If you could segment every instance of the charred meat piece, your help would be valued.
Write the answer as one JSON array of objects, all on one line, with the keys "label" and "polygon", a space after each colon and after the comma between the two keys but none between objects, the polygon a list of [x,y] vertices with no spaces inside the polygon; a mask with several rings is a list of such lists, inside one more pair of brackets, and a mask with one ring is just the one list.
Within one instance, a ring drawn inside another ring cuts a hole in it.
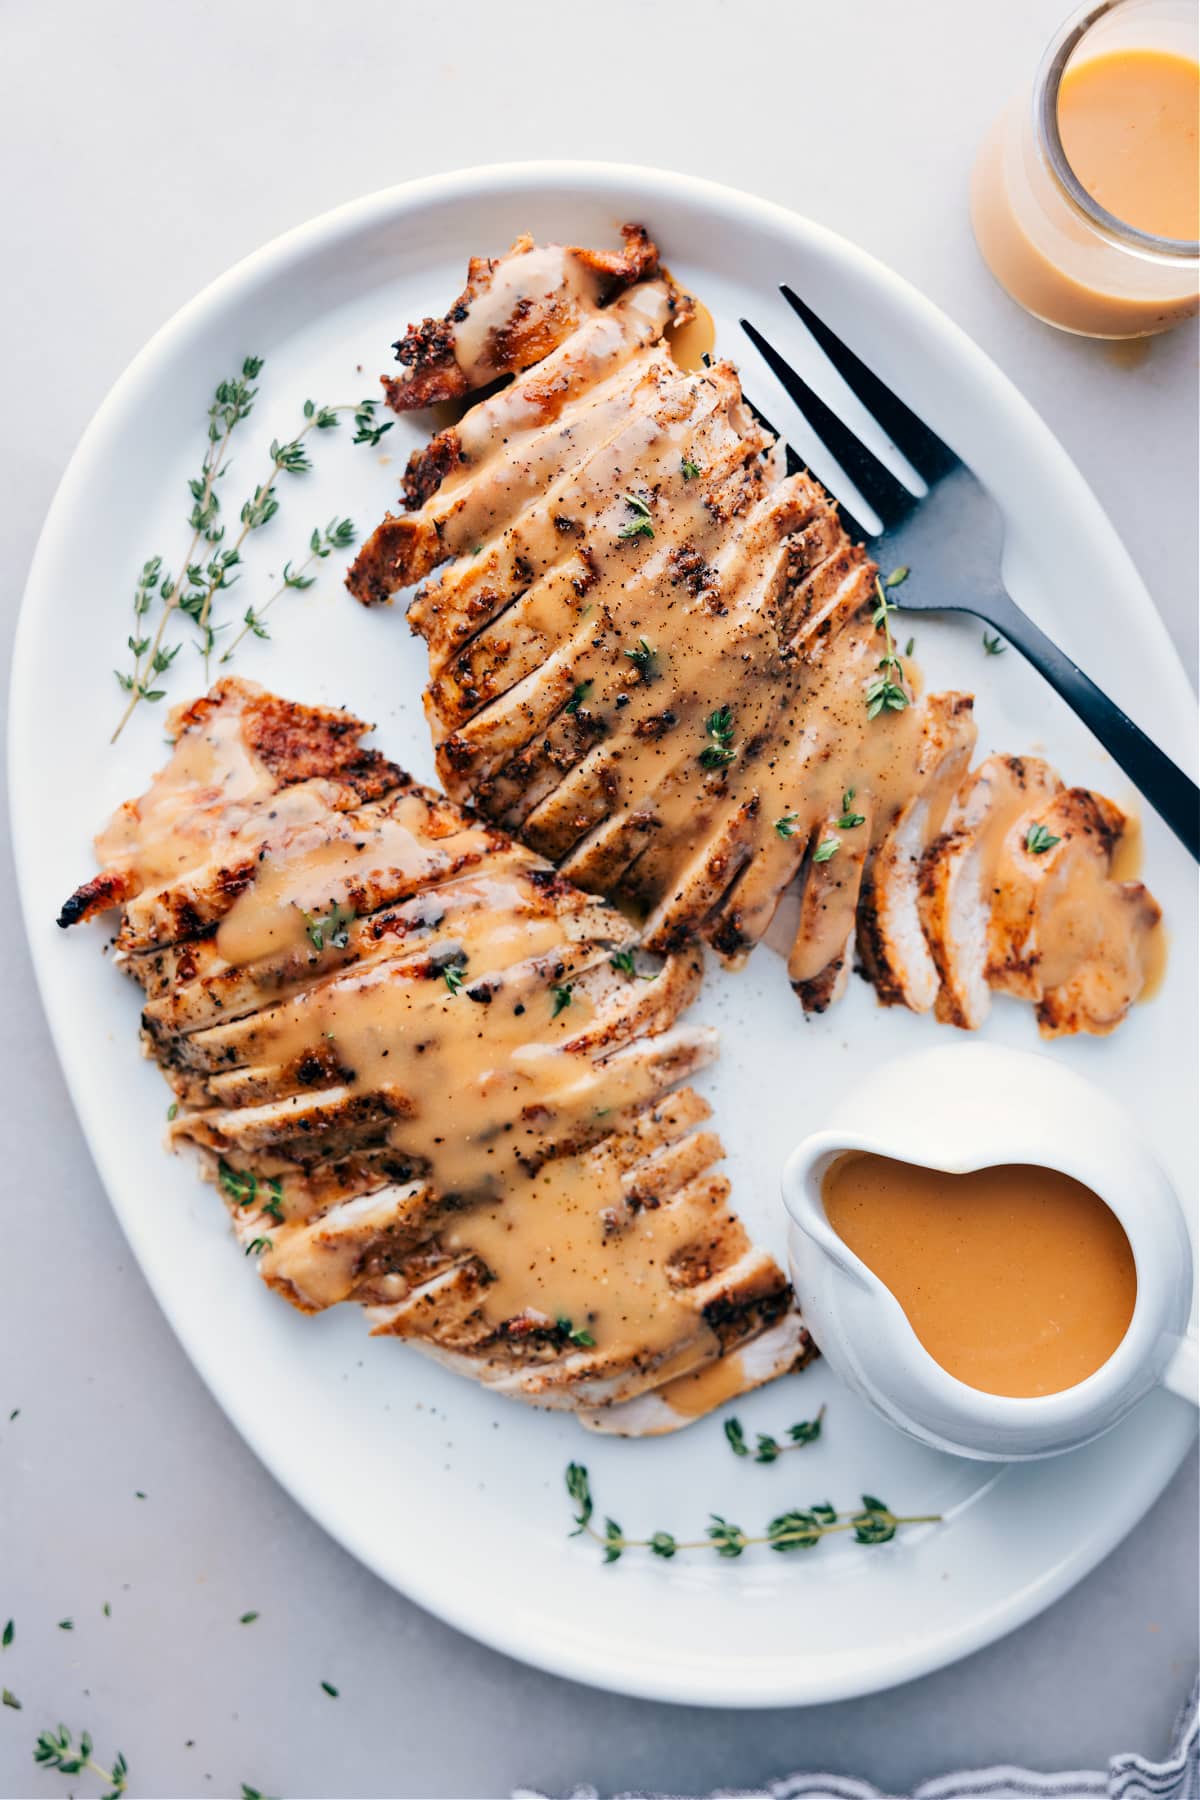
[{"label": "charred meat piece", "polygon": [[609,252],[554,245],[539,246],[528,236],[519,237],[504,257],[470,259],[466,287],[441,320],[430,318],[409,327],[394,346],[397,361],[406,366],[402,375],[383,382],[389,403],[399,412],[454,399],[541,360],[618,291],[657,272],[657,250],[642,227],[633,224],[623,227],[624,251]]},{"label": "charred meat piece", "polygon": [[[620,1406],[721,1362],[721,1398],[797,1362],[808,1346],[783,1273],[748,1237],[733,1211],[706,1105],[684,1082],[714,1056],[713,1034],[680,1022],[701,978],[697,953],[651,958],[617,909],[572,885],[538,856],[359,745],[366,727],[348,714],[293,705],[235,679],[173,715],[174,753],[143,796],[124,805],[97,841],[103,871],[63,907],[64,925],[119,902],[118,960],[144,989],[143,1040],[175,1091],[171,1142],[191,1145],[228,1204],[238,1238],[268,1284],[306,1313],[348,1300],[364,1307],[373,1332],[406,1338],[453,1367],[518,1398],[572,1409],[608,1430],[664,1429],[704,1410],[693,1401],[622,1415]],[[770,1341],[745,1362],[722,1361]]]}]

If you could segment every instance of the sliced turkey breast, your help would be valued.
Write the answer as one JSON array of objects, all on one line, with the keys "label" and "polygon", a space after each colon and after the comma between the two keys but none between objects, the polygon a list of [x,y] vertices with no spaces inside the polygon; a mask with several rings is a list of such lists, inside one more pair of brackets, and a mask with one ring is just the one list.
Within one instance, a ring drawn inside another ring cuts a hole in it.
[{"label": "sliced turkey breast", "polygon": [[[543,860],[358,745],[366,727],[346,714],[291,706],[242,681],[227,681],[173,717],[174,752],[145,795],[123,807],[97,841],[104,869],[63,907],[67,925],[121,896],[118,960],[144,989],[143,1040],[175,1091],[171,1143],[191,1146],[228,1204],[239,1240],[266,1282],[305,1313],[348,1301],[364,1307],[373,1332],[400,1337],[508,1395],[579,1411],[584,1418],[746,1350],[773,1331],[772,1368],[807,1348],[783,1272],[749,1240],[733,1210],[706,1104],[682,1083],[714,1056],[713,1033],[680,1022],[701,980],[698,953],[652,957],[615,907],[574,887]],[[762,1380],[763,1356],[725,1365],[734,1385]],[[683,1425],[700,1407],[670,1413]]]}]

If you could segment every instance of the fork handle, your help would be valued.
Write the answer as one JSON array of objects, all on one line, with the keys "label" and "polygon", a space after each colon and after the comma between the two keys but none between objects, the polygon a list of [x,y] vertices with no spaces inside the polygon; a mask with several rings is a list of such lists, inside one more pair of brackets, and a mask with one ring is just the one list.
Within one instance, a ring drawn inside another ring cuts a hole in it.
[{"label": "fork handle", "polygon": [[1020,650],[1087,725],[1196,860],[1200,861],[1200,789],[1016,604],[1006,592],[1001,591],[992,598],[986,612],[975,608],[977,615],[1000,630]]}]

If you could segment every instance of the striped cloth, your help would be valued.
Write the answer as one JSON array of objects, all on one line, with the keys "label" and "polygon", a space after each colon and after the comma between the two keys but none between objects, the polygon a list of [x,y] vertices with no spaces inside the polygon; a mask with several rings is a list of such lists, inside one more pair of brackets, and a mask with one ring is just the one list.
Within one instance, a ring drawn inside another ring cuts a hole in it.
[{"label": "striped cloth", "polygon": [[[1040,1773],[1006,1765],[946,1774],[922,1783],[904,1797],[854,1778],[827,1774],[797,1774],[754,1790],[722,1790],[708,1800],[1200,1800],[1200,1683],[1177,1719],[1170,1752],[1165,1761],[1152,1761],[1133,1752],[1111,1757],[1107,1771],[1076,1771]],[[514,1791],[513,1800],[549,1800],[539,1789],[523,1788]],[[595,1788],[580,1785],[566,1800],[599,1800]],[[650,1796],[639,1791],[613,1800],[682,1800],[682,1796]]]}]

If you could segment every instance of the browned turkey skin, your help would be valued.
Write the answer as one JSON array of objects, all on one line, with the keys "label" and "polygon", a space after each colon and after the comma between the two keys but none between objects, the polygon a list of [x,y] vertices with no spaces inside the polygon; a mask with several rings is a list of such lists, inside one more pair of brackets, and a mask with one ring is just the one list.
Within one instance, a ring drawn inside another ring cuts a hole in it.
[{"label": "browned turkey skin", "polygon": [[268,1283],[306,1313],[348,1300],[364,1307],[373,1332],[407,1338],[452,1367],[517,1398],[574,1409],[600,1430],[671,1430],[699,1412],[696,1383],[720,1363],[720,1398],[794,1366],[809,1349],[783,1274],[733,1214],[706,1103],[683,1082],[716,1053],[712,1033],[679,1022],[701,979],[696,954],[649,957],[618,910],[568,883],[534,852],[409,778],[360,739],[366,728],[349,714],[288,703],[244,681],[228,680],[173,716],[174,753],[143,796],[122,806],[96,842],[102,872],[66,902],[64,926],[120,903],[119,962],[145,991],[142,1034],[176,1096],[170,1141],[192,1145],[229,1206],[238,1237]]},{"label": "browned turkey skin", "polygon": [[1076,789],[1077,804],[1042,820],[1040,787],[1024,807],[1010,783],[969,774],[976,736],[969,694],[920,695],[911,665],[889,640],[875,564],[846,534],[835,505],[807,473],[779,480],[772,442],[745,406],[732,365],[683,370],[670,355],[670,329],[685,306],[644,232],[629,226],[619,276],[578,251],[521,239],[505,257],[472,264],[467,288],[446,319],[406,342],[411,374],[388,392],[398,409],[426,403],[430,370],[459,397],[509,376],[412,457],[403,483],[406,512],[387,517],[360,551],[347,583],[363,602],[388,601],[421,582],[408,617],[429,647],[427,710],[444,786],[556,864],[574,883],[611,898],[641,922],[643,943],[663,953],[701,937],[735,966],[763,936],[786,889],[800,894],[788,975],[805,1008],[821,1011],[842,993],[855,958],[886,1004],[901,1003],[964,1027],[979,1023],[994,990],[1032,1000],[1044,1033],[1111,1031],[1143,989],[1159,908],[1141,884],[1111,881],[1112,854],[1126,821],[1109,800]]}]

